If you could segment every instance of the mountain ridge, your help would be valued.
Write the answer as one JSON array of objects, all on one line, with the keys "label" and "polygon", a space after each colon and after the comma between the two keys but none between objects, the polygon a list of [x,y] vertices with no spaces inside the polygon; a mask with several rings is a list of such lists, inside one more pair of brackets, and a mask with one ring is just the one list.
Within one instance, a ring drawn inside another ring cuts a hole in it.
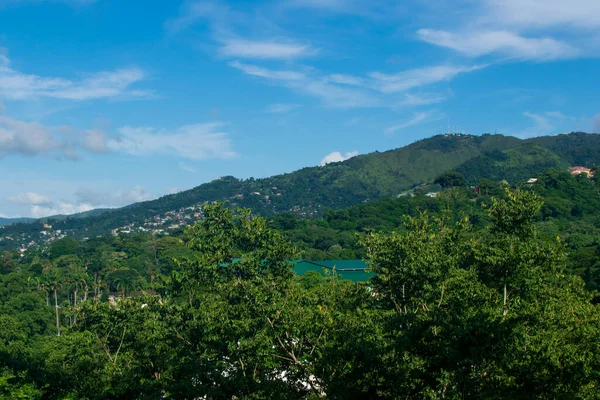
[{"label": "mountain ridge", "polygon": [[[457,134],[438,135],[417,141],[400,148],[356,156],[348,160],[315,167],[306,167],[296,171],[261,179],[238,179],[232,176],[225,176],[185,191],[115,209],[99,210],[73,216],[44,218],[38,221],[50,221],[55,228],[79,238],[96,236],[106,234],[117,228],[154,219],[169,220],[165,213],[192,207],[206,202],[223,201],[233,207],[247,207],[265,216],[288,212],[295,213],[306,219],[318,216],[326,209],[339,209],[382,198],[392,197],[422,184],[430,183],[440,174],[449,170],[461,172],[469,182],[476,183],[480,178],[519,180],[549,168],[563,169],[571,165],[591,166],[600,164],[600,135],[578,132],[567,134],[526,139],[496,134],[471,135]],[[33,231],[22,224],[2,228],[5,232]],[[193,209],[190,214],[198,215]]]}]

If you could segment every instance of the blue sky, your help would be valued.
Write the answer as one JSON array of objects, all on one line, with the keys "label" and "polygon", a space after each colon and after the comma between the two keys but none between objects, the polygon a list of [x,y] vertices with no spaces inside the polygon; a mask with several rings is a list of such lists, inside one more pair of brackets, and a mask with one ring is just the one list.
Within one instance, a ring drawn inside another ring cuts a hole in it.
[{"label": "blue sky", "polygon": [[264,177],[366,153],[392,149],[447,130],[448,124],[460,131],[475,134],[495,131],[524,138],[573,131],[600,132],[600,3],[596,0],[370,0],[208,1],[108,0],[0,0],[0,216],[41,216],[120,206],[193,187],[224,175]]}]

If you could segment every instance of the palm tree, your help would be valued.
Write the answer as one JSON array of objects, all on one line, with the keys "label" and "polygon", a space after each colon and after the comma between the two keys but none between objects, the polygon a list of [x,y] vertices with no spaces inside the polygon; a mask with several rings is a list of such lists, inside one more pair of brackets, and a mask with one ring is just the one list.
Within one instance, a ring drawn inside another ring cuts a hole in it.
[{"label": "palm tree", "polygon": [[57,336],[61,336],[60,327],[59,310],[57,290],[62,286],[64,282],[63,278],[56,269],[51,269],[48,273],[46,277],[49,289],[52,291],[55,302],[55,312],[56,320]]},{"label": "palm tree", "polygon": [[137,271],[130,269],[125,268],[116,271],[111,274],[112,283],[117,290],[122,292],[124,298],[128,292],[130,293],[135,289],[137,285],[138,275]]},{"label": "palm tree", "polygon": [[36,290],[39,291],[44,292],[45,296],[46,304],[48,307],[49,303],[49,291],[45,276],[40,277],[34,277],[32,280],[32,277],[29,277],[28,280],[31,284],[35,285]]}]

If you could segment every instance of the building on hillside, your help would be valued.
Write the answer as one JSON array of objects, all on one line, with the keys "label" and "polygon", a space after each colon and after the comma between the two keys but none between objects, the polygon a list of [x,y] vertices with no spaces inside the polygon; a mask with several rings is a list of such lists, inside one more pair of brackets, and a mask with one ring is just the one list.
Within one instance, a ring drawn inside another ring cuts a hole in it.
[{"label": "building on hillside", "polygon": [[574,166],[570,168],[569,169],[569,173],[573,176],[581,175],[582,174],[586,174],[588,178],[593,176],[594,175],[591,169],[585,167],[579,166]]},{"label": "building on hillside", "polygon": [[536,178],[529,178],[526,183],[529,184],[534,184],[539,180]]}]

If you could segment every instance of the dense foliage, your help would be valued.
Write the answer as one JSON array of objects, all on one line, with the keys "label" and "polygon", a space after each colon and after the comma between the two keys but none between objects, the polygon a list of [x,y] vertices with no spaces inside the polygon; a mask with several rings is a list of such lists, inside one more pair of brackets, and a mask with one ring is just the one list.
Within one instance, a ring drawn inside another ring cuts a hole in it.
[{"label": "dense foliage", "polygon": [[[245,210],[235,213],[222,204],[206,205],[203,219],[179,237],[129,236],[92,239],[83,243],[67,238],[22,256],[6,251],[0,261],[0,399],[171,399],[410,398],[450,399],[473,398],[597,398],[600,377],[600,310],[579,274],[593,287],[598,277],[598,209],[600,198],[595,181],[551,170],[539,175],[537,183],[513,191],[498,182],[482,181],[477,192],[469,187],[450,187],[438,198],[415,195],[369,203],[341,211],[327,211],[321,220],[309,222],[290,214],[266,220]],[[330,254],[362,252],[376,275],[370,282],[355,283],[317,274],[294,276],[290,261],[300,256],[293,242],[306,247],[312,234],[316,243],[324,231],[339,242],[322,244]],[[352,234],[355,248],[343,248],[340,234]]]}]

